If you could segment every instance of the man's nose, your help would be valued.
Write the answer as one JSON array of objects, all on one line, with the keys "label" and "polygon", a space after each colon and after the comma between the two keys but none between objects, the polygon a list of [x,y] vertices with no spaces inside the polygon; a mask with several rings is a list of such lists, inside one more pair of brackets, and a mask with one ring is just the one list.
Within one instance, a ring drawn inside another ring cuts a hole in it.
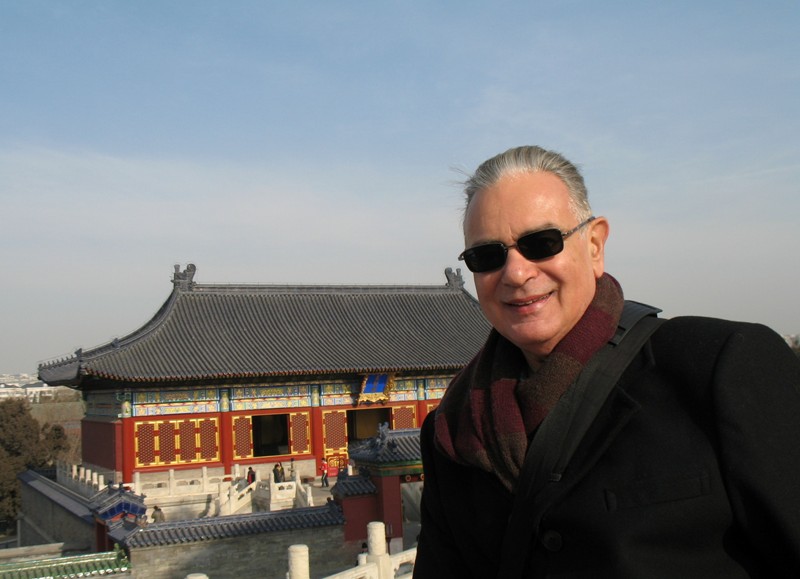
[{"label": "man's nose", "polygon": [[537,277],[540,271],[537,263],[524,257],[515,246],[508,248],[506,261],[503,267],[502,274],[504,282],[510,285],[521,286],[529,279]]}]

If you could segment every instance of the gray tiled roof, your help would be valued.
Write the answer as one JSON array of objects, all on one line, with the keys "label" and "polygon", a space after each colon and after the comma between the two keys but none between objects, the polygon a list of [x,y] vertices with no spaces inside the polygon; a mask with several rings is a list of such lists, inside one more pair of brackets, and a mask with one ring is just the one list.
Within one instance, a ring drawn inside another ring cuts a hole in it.
[{"label": "gray tiled roof", "polygon": [[175,289],[155,316],[140,329],[113,342],[39,367],[39,378],[52,385],[64,384],[79,386],[86,377],[136,382],[245,379],[273,376],[297,376],[330,373],[368,373],[401,371],[458,370],[482,347],[490,329],[476,300],[464,290],[460,272],[445,271],[448,282],[441,286],[339,286],[203,285],[173,279]]},{"label": "gray tiled roof", "polygon": [[344,518],[340,507],[331,501],[321,507],[311,507],[263,513],[257,513],[173,522],[152,523],[135,531],[123,541],[128,548],[137,548],[231,538],[263,533],[280,532],[301,529],[344,525]]},{"label": "gray tiled roof", "polygon": [[331,494],[335,497],[342,497],[357,496],[377,494],[377,488],[373,482],[367,477],[358,475],[343,477],[340,475],[331,489]]},{"label": "gray tiled roof", "polygon": [[420,439],[420,428],[411,429],[389,430],[382,427],[378,435],[359,444],[350,446],[348,450],[349,457],[358,464],[383,464],[417,462],[421,462]]}]

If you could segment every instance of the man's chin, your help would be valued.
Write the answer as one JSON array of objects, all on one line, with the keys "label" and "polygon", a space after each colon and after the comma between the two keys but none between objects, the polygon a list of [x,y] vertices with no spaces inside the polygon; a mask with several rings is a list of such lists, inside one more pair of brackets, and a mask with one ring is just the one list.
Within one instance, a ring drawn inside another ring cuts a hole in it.
[{"label": "man's chin", "polygon": [[535,334],[528,333],[511,332],[506,338],[526,354],[526,357],[531,356],[541,359],[546,358],[558,342],[551,334],[542,335],[540,332]]}]

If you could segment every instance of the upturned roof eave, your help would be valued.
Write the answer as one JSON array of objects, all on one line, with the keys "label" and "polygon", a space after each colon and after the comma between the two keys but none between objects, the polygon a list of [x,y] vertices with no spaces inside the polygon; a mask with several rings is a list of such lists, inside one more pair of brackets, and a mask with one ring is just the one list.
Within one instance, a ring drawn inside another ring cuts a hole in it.
[{"label": "upturned roof eave", "polygon": [[81,367],[80,361],[77,357],[60,363],[54,364],[47,366],[41,365],[38,370],[38,378],[50,386],[74,386],[80,383],[81,379],[80,371]]},{"label": "upturned roof eave", "polygon": [[93,375],[87,364],[91,360],[137,341],[149,334],[169,317],[169,313],[173,308],[180,290],[175,287],[168,297],[156,313],[144,325],[121,338],[118,338],[85,351],[81,349],[77,350],[74,356],[41,363],[38,368],[38,377],[44,382],[52,386],[78,386],[84,375]]}]

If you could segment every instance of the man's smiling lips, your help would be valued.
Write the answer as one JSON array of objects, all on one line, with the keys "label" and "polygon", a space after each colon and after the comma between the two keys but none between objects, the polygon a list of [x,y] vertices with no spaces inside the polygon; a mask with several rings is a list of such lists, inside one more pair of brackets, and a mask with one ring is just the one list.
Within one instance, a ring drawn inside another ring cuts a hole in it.
[{"label": "man's smiling lips", "polygon": [[553,295],[554,291],[552,291],[545,294],[533,297],[525,298],[524,299],[507,301],[506,305],[513,307],[518,308],[529,306],[543,302]]}]

